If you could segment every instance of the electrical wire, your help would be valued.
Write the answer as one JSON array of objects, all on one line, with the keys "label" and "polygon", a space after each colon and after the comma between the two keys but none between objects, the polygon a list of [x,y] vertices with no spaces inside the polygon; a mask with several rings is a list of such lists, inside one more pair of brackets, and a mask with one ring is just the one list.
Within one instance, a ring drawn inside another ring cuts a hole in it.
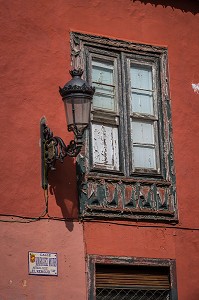
[{"label": "electrical wire", "polygon": [[0,222],[15,223],[29,223],[38,221],[42,219],[47,215],[48,211],[48,191],[46,190],[44,190],[45,208],[43,212],[37,217],[32,217],[16,215],[8,214],[0,214],[0,217],[6,217],[17,218],[20,220],[10,220],[0,219]]},{"label": "electrical wire", "polygon": [[[152,224],[153,225],[147,224],[130,223],[124,222],[126,223],[107,220],[91,219],[84,220],[81,218],[82,219],[68,218],[63,218],[51,216],[49,214],[49,209],[48,211],[49,205],[48,185],[45,181],[43,185],[48,187],[44,190],[44,195],[45,207],[44,211],[37,217],[32,217],[16,215],[8,214],[0,214],[0,217],[17,218],[19,220],[8,220],[2,219],[0,218],[0,222],[15,223],[29,223],[38,221],[43,220],[48,220],[65,221],[63,222],[70,221],[78,221],[83,223],[83,224],[87,222],[93,222],[111,224],[121,226],[127,226],[141,228],[151,228],[172,229],[183,230],[198,231],[199,229],[199,228],[182,227],[177,224],[176,224],[172,226],[168,226]],[[46,179],[46,169],[44,166],[44,179]],[[45,152],[44,151],[44,156],[45,156]],[[44,158],[45,161],[45,157]]]},{"label": "electrical wire", "polygon": [[41,215],[37,217],[32,217],[16,215],[8,214],[0,214],[0,217],[6,217],[17,218],[20,220],[10,220],[0,219],[0,222],[15,223],[29,223],[38,221],[43,220],[51,220],[68,222],[73,221],[78,221],[83,223],[90,223],[88,222],[97,223],[101,223],[115,225],[120,226],[124,226],[142,228],[148,228],[169,229],[185,230],[194,231],[198,231],[199,229],[199,228],[186,227],[182,227],[178,225],[168,226],[153,224],[149,225],[151,224],[129,223],[119,222],[107,220],[92,219],[82,220],[84,219],[67,218],[67,219],[63,217],[63,218],[58,217],[50,216],[48,212],[48,201],[49,197],[48,193],[48,189],[47,188],[44,192],[45,208]]},{"label": "electrical wire", "polygon": [[[45,189],[44,192],[45,208],[44,210],[39,216],[35,217],[24,216],[11,214],[0,214],[0,222],[13,223],[29,223],[38,221],[43,220],[48,220],[65,221],[63,222],[70,221],[79,221],[78,219],[72,218],[67,218],[67,219],[63,217],[63,218],[60,217],[50,216],[48,212],[48,201],[49,197],[48,193],[48,189]],[[1,217],[13,218],[17,218],[19,220],[11,220],[1,219]]]},{"label": "electrical wire", "polygon": [[199,228],[186,227],[182,227],[178,225],[176,227],[176,224],[172,226],[168,226],[152,224],[153,225],[148,224],[144,224],[136,223],[137,224],[131,223],[132,224],[127,223],[111,221],[107,220],[91,219],[86,219],[88,220],[83,220],[84,223],[88,222],[95,223],[103,223],[116,225],[121,226],[135,227],[140,228],[150,228],[167,229],[174,229],[183,230],[198,231],[199,229]]}]

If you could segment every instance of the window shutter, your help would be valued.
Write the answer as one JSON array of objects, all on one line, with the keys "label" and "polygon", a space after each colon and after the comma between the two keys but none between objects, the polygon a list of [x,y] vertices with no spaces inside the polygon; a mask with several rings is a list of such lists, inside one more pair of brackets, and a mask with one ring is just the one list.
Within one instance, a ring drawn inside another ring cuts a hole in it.
[{"label": "window shutter", "polygon": [[167,268],[155,267],[144,267],[113,265],[96,265],[96,288],[138,288],[151,290],[156,289],[161,290],[159,289],[170,290],[169,270]]}]

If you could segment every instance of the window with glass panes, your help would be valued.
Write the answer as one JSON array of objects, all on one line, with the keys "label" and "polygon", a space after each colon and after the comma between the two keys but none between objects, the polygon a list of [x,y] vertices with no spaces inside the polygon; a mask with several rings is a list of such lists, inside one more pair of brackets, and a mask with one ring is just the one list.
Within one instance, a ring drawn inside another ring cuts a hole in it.
[{"label": "window with glass panes", "polygon": [[159,171],[158,138],[157,129],[158,125],[157,104],[156,84],[157,76],[155,72],[155,68],[151,65],[136,64],[130,61],[129,60],[130,78],[131,87],[130,104],[130,112],[131,134],[132,166],[133,170],[140,169],[144,169],[148,171],[153,170]]},{"label": "window with glass panes", "polygon": [[95,95],[93,99],[92,111],[93,119],[91,127],[92,129],[92,149],[93,167],[102,169],[111,170],[115,170],[119,171],[120,167],[119,151],[118,130],[119,123],[118,106],[118,88],[117,84],[118,80],[117,67],[117,60],[115,59],[111,60],[107,57],[97,57],[92,55],[91,59],[92,69],[92,85],[95,86]]},{"label": "window with glass panes", "polygon": [[167,48],[144,45],[78,33],[71,33],[72,47],[72,63],[75,68],[80,67],[84,69],[84,75],[86,80],[95,87],[95,92],[91,112],[91,125],[86,134],[86,146],[78,161],[80,212],[82,217],[101,216],[127,218],[172,220],[177,219],[177,214],[173,152],[171,117],[167,64]]},{"label": "window with glass panes", "polygon": [[[157,99],[157,85],[158,75],[156,71],[156,62],[146,60],[142,63],[134,58],[122,57],[99,56],[94,54],[90,54],[91,66],[91,81],[96,90],[93,100],[92,115],[93,113],[92,130],[92,157],[93,167],[103,169],[110,170],[123,171],[129,175],[133,172],[151,173],[160,173],[160,167],[159,149],[158,126]],[[121,170],[122,166],[120,151],[121,153],[123,148],[123,156],[129,156],[129,170]],[[119,67],[123,61],[126,66],[126,74],[123,74],[123,78],[119,78],[120,72]],[[127,93],[126,102],[121,99],[123,92]],[[126,126],[121,124],[121,120],[125,118],[126,122]],[[128,135],[128,140],[122,139]],[[123,147],[119,145],[119,140]]]}]

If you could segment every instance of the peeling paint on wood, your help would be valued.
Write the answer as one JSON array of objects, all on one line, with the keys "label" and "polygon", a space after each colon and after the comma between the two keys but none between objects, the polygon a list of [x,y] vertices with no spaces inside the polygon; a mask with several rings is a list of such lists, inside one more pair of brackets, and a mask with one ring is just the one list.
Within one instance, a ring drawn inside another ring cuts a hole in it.
[{"label": "peeling paint on wood", "polygon": [[122,213],[123,217],[138,218],[143,217],[143,213],[146,213],[145,219],[151,218],[158,219],[167,219],[168,216],[175,216],[174,203],[174,199],[171,187],[165,186],[161,186],[145,184],[134,183],[130,185],[126,185],[120,182],[116,184],[111,184],[105,180],[103,184],[98,183],[92,179],[87,182],[88,186],[88,194],[81,194],[81,198],[87,203],[86,208],[84,208],[82,212],[82,216],[100,216],[115,217]]},{"label": "peeling paint on wood", "polygon": [[93,124],[92,127],[92,134],[93,156],[93,165],[96,166],[105,168],[113,170],[118,170],[119,168],[119,156],[118,139],[118,135],[117,128],[112,127],[110,126],[106,126],[102,124]]},{"label": "peeling paint on wood", "polygon": [[[95,53],[97,53],[96,47],[100,45],[99,52],[101,56],[107,54],[109,50],[113,53],[121,51],[122,55],[133,55],[142,61],[143,57],[141,54],[148,55],[156,67],[159,84],[157,88],[158,92],[157,105],[158,116],[159,138],[160,165],[154,172],[146,169],[132,170],[132,159],[129,154],[126,155],[124,144],[129,144],[129,136],[121,136],[120,123],[129,124],[127,113],[119,117],[119,122],[115,123],[115,117],[111,118],[106,116],[104,112],[93,113],[93,118],[91,143],[87,142],[81,157],[78,161],[78,184],[79,190],[80,212],[81,217],[86,218],[128,218],[132,219],[170,221],[177,222],[178,218],[175,181],[175,170],[174,166],[170,101],[168,80],[167,57],[167,49],[163,47],[158,47],[147,45],[138,44],[106,38],[77,33],[71,33],[72,63],[74,67],[83,67],[87,62],[89,70],[90,66],[89,50],[95,48]],[[124,105],[124,99],[126,96],[127,91],[120,95],[120,105]],[[125,69],[127,67],[123,61],[121,69]],[[87,79],[91,81],[91,76],[87,73]],[[123,142],[119,141],[123,138]]]}]

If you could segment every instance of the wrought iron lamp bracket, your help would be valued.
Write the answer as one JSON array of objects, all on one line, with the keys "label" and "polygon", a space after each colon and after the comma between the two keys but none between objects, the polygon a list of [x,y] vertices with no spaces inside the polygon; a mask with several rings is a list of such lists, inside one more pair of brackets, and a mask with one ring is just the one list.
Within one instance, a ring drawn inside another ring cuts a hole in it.
[{"label": "wrought iron lamp bracket", "polygon": [[73,140],[66,146],[64,142],[60,137],[54,136],[53,137],[53,133],[50,129],[46,124],[46,120],[44,116],[40,122],[41,150],[41,158],[42,164],[41,168],[42,176],[42,185],[43,189],[47,189],[48,185],[48,176],[49,170],[55,170],[55,164],[57,160],[62,162],[66,156],[75,157],[79,154],[83,143],[82,140],[83,134],[85,129],[88,125],[90,121],[90,117],[91,103],[95,90],[95,88],[89,85],[90,84],[81,78],[83,71],[82,69],[75,69],[70,72],[72,79],[65,84],[63,88],[60,87],[59,90],[61,96],[64,103],[66,113],[66,117],[68,125],[68,131],[73,131],[75,136],[75,140]]},{"label": "wrought iron lamp bracket", "polygon": [[43,189],[47,189],[48,185],[48,176],[49,170],[56,170],[55,165],[56,161],[58,160],[63,163],[65,156],[75,157],[80,153],[82,145],[82,133],[79,133],[76,140],[71,140],[69,144],[65,145],[64,141],[59,137],[57,136],[53,136],[53,132],[50,129],[46,124],[46,120],[44,116],[40,122],[40,130],[41,152],[41,161],[42,183],[42,187]]}]

